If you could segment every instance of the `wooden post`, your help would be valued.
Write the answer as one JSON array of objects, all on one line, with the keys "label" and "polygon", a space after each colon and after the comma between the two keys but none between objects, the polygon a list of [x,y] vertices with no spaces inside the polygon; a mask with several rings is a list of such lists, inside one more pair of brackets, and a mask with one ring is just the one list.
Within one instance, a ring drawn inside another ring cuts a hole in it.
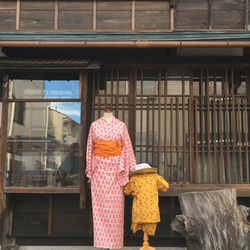
[{"label": "wooden post", "polygon": [[80,167],[79,171],[80,177],[80,208],[85,208],[86,206],[86,202],[85,173],[85,166],[86,162],[85,161],[86,155],[86,151],[87,131],[87,101],[88,85],[87,87],[88,81],[88,73],[85,71],[80,73],[80,83],[81,103],[82,101],[81,108],[81,133],[80,160]]}]

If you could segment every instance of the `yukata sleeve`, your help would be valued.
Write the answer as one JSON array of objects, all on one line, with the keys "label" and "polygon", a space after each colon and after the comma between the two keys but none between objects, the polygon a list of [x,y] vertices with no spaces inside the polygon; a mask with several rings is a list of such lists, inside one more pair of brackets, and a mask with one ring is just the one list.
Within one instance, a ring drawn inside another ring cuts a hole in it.
[{"label": "yukata sleeve", "polygon": [[86,167],[85,174],[88,178],[89,179],[88,182],[90,182],[92,177],[93,163],[94,146],[93,143],[93,126],[91,125],[88,136],[87,144],[86,155]]},{"label": "yukata sleeve", "polygon": [[122,150],[120,158],[120,161],[118,169],[117,178],[118,176],[118,181],[121,186],[125,186],[129,181],[129,172],[135,171],[136,161],[132,145],[130,137],[127,129],[125,123],[124,123],[122,136],[121,140],[122,144]]},{"label": "yukata sleeve", "polygon": [[158,175],[157,179],[157,183],[158,189],[163,190],[161,191],[167,192],[168,188],[169,188],[169,184],[168,183],[162,176]]}]

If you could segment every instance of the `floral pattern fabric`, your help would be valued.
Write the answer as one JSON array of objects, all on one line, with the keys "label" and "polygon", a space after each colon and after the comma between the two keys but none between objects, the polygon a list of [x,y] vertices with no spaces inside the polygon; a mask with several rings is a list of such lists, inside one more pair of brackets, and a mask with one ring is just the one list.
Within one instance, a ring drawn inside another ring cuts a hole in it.
[{"label": "floral pattern fabric", "polygon": [[[102,116],[101,118],[92,123],[89,132],[87,146],[86,165],[86,169],[85,173],[91,184],[91,193],[93,220],[94,242],[94,247],[114,249],[118,249],[123,247],[124,225],[124,196],[123,187],[129,182],[129,172],[134,171],[136,162],[131,142],[125,123],[114,117],[109,124]],[[108,140],[120,142],[122,143],[122,150],[120,155],[106,157],[94,155],[94,140]]]},{"label": "floral pattern fabric", "polygon": [[155,234],[156,226],[159,221],[160,223],[160,216],[158,194],[158,188],[166,192],[169,187],[168,183],[163,177],[156,173],[148,173],[146,174],[139,174],[133,175],[130,179],[129,183],[125,186],[124,190],[125,194],[130,195],[131,193],[133,197],[132,214],[132,223],[131,228],[134,234],[138,230],[142,230],[148,234],[153,235]]}]

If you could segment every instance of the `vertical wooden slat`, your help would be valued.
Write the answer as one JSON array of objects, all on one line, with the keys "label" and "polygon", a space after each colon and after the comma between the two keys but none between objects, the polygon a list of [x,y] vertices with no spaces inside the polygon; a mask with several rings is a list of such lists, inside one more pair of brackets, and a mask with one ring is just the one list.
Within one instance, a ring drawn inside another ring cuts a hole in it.
[{"label": "vertical wooden slat", "polygon": [[219,183],[219,178],[218,161],[219,161],[218,158],[217,148],[218,144],[218,139],[217,137],[218,133],[217,123],[218,125],[217,118],[217,98],[217,76],[216,71],[215,69],[214,76],[214,89],[213,106],[213,126],[213,137],[214,162],[214,169],[213,167],[215,174],[215,183]]},{"label": "vertical wooden slat", "polygon": [[49,195],[49,202],[48,217],[48,235],[52,235],[53,231],[53,196],[51,195]]},{"label": "vertical wooden slat", "polygon": [[217,115],[216,104],[216,100],[217,99],[213,98],[213,125],[212,123],[213,129],[213,135],[212,137],[213,141],[213,145],[214,161],[214,168],[215,183],[218,183],[219,176],[218,165],[218,161],[217,156],[218,158],[217,151],[217,132],[216,119]]},{"label": "vertical wooden slat", "polygon": [[233,177],[234,183],[237,183],[237,179],[236,160],[236,146],[237,136],[236,138],[237,133],[236,120],[235,109],[236,101],[234,91],[234,68],[231,68],[231,85],[232,103],[231,105],[232,109],[232,124],[233,142],[233,171],[234,179]]},{"label": "vertical wooden slat", "polygon": [[206,102],[206,126],[205,124],[206,128],[205,132],[206,134],[207,149],[208,161],[208,182],[211,183],[211,156],[210,139],[210,104],[209,87],[209,69],[207,69],[206,78],[206,87],[207,91]]},{"label": "vertical wooden slat", "polygon": [[158,164],[157,162],[159,169],[159,173],[161,173],[161,157],[162,151],[161,153],[162,148],[161,143],[161,69],[159,69],[158,74]]},{"label": "vertical wooden slat", "polygon": [[224,183],[225,181],[225,177],[224,172],[225,174],[225,169],[224,154],[224,143],[225,137],[223,131],[223,125],[225,121],[223,118],[222,113],[223,115],[222,106],[222,102],[223,101],[219,100],[219,132],[220,150],[220,174],[221,178],[220,179],[220,183]]},{"label": "vertical wooden slat", "polygon": [[242,185],[243,181],[243,177],[242,160],[242,139],[241,137],[243,133],[241,125],[241,115],[242,117],[241,110],[241,100],[242,99],[238,98],[237,103],[237,116],[236,114],[237,122],[237,127],[238,139],[237,144],[239,148],[238,156],[239,160],[240,176],[240,182]]},{"label": "vertical wooden slat", "polygon": [[97,28],[97,4],[96,0],[93,0],[93,30],[94,32]]},{"label": "vertical wooden slat", "polygon": [[246,167],[246,173],[247,183],[249,183],[249,150],[248,152],[249,144],[248,137],[249,133],[248,128],[248,117],[247,102],[247,98],[244,98],[244,124],[245,140],[245,144],[246,152],[245,150],[246,158],[246,164],[245,169]]},{"label": "vertical wooden slat", "polygon": [[150,112],[150,102],[148,97],[147,100],[147,106],[146,113],[147,111],[146,118],[146,162],[150,161],[149,160],[149,156],[148,158],[149,154],[149,126],[150,116],[149,118]]},{"label": "vertical wooden slat", "polygon": [[[91,111],[91,116],[93,120],[95,116],[95,112],[96,106],[95,108],[96,103],[95,90],[96,88],[99,92],[99,80],[98,82],[99,78],[99,73],[96,77],[96,74],[93,73],[92,91],[92,101],[90,105]],[[82,89],[80,92],[80,96],[82,96],[82,92],[81,94]],[[97,82],[97,87],[96,85]]]},{"label": "vertical wooden slat", "polygon": [[87,119],[88,99],[88,75],[87,71],[84,71],[80,73],[80,84],[82,89],[81,104],[81,131],[80,150],[79,169],[80,169],[79,173],[80,177],[80,208],[85,208],[86,206],[86,195],[85,180],[85,176],[86,160],[85,162],[86,156],[86,152],[87,132],[87,122],[86,124]]},{"label": "vertical wooden slat", "polygon": [[[135,147],[136,141],[136,118],[135,120],[136,114],[136,70],[137,69],[133,68],[129,71],[129,104],[128,108],[129,106],[128,112],[129,110],[129,126],[128,130],[134,147]],[[135,151],[135,148],[134,149]]]},{"label": "vertical wooden slat", "polygon": [[111,100],[110,102],[112,109],[113,107],[113,92],[114,78],[114,69],[111,69],[110,82],[110,89],[111,87],[110,91],[110,95],[111,97],[110,96]]},{"label": "vertical wooden slat", "polygon": [[[220,139],[220,148],[221,154],[220,158],[221,166],[221,176],[222,178],[221,182],[224,183],[226,182],[226,163],[225,156],[227,157],[226,152],[225,154],[224,150],[226,147],[225,143],[224,142],[226,138],[225,135],[225,126],[223,130],[223,125],[226,126],[226,109],[221,106],[225,104],[225,97],[222,99],[220,99],[219,108],[220,109],[219,116],[219,121]],[[223,96],[227,95],[227,84],[225,80],[226,79],[226,75],[225,70],[223,71],[222,69],[222,90]]]},{"label": "vertical wooden slat", "polygon": [[173,118],[173,98],[171,98],[170,101],[170,179],[172,184],[173,182],[173,133],[171,133],[173,130],[173,126],[174,128],[173,123],[174,119]]},{"label": "vertical wooden slat", "polygon": [[58,0],[55,0],[55,6],[54,21],[54,29],[57,30],[58,30],[58,23],[59,19],[58,21],[59,15],[59,5]]},{"label": "vertical wooden slat", "polygon": [[152,158],[152,165],[155,166],[154,156],[155,152],[155,132],[154,134],[155,128],[155,97],[152,101],[152,112],[151,110],[152,114],[152,133],[151,131],[152,135],[152,154],[151,152]]},{"label": "vertical wooden slat", "polygon": [[180,179],[179,180],[180,175],[180,171],[179,154],[179,132],[180,134],[179,127],[179,108],[180,110],[179,105],[179,99],[180,98],[176,97],[176,125],[175,123],[176,127],[176,153],[177,169],[177,183],[179,183]]},{"label": "vertical wooden slat", "polygon": [[[195,158],[194,149],[194,114],[196,118],[197,117],[197,113],[195,109],[193,112],[193,108],[192,106],[194,102],[193,91],[194,91],[193,80],[193,70],[190,70],[189,79],[190,77],[189,88],[189,95],[188,106],[189,112],[188,110],[189,116],[189,151],[190,149],[189,155],[190,159],[189,160],[190,181],[191,183],[195,183],[194,172],[194,156]],[[196,156],[197,154],[197,135],[195,135],[196,141],[195,143],[196,147]]]},{"label": "vertical wooden slat", "polygon": [[16,8],[16,30],[19,30],[20,28],[20,10],[21,12],[20,7],[20,0],[17,0],[16,5],[17,3]]},{"label": "vertical wooden slat", "polygon": [[201,71],[201,103],[200,122],[200,132],[201,150],[202,160],[201,169],[202,179],[202,183],[205,183],[205,174],[204,157],[204,120],[203,115],[204,117],[204,97],[203,80],[203,68]]},{"label": "vertical wooden slat", "polygon": [[132,31],[135,31],[135,24],[136,26],[135,21],[135,10],[136,12],[135,5],[135,0],[132,0],[131,5],[132,3],[131,9],[132,7],[131,15],[132,13],[131,20],[131,27]]},{"label": "vertical wooden slat", "polygon": [[140,107],[141,110],[140,111],[141,114],[140,119],[141,117],[140,122],[140,162],[142,162],[142,153],[143,137],[143,70],[141,70],[140,79],[140,89],[141,87],[140,102],[141,106]]},{"label": "vertical wooden slat", "polygon": [[[195,164],[196,168],[194,172],[196,173],[195,175],[194,182],[195,183],[199,183],[199,158],[200,146],[198,144],[198,140],[200,145],[201,145],[201,138],[202,137],[198,138],[198,124],[199,112],[201,116],[201,111],[198,111],[197,102],[197,98],[195,98],[194,100],[194,104],[195,122],[195,139],[196,137],[195,144]],[[193,177],[194,175],[194,173],[193,172]]]},{"label": "vertical wooden slat", "polygon": [[122,120],[125,120],[125,99],[123,96],[122,101]]},{"label": "vertical wooden slat", "polygon": [[102,104],[101,98],[98,98],[98,105],[97,109],[98,113],[97,111],[97,117],[95,117],[95,120],[99,118],[100,116],[101,118],[101,114]]},{"label": "vertical wooden slat", "polygon": [[[115,116],[118,117],[119,120],[119,82],[120,72],[121,71],[117,70],[116,81],[116,88],[115,101],[116,105]],[[124,121],[124,116],[122,120]]]},{"label": "vertical wooden slat", "polygon": [[172,7],[170,10],[170,27],[171,31],[174,31],[175,27],[175,8]]},{"label": "vertical wooden slat", "polygon": [[186,183],[186,128],[185,123],[186,125],[185,118],[185,70],[183,70],[182,73],[182,127],[183,145],[183,163],[183,183]]},{"label": "vertical wooden slat", "polygon": [[168,84],[167,77],[167,69],[165,69],[165,73],[164,88],[164,158],[165,168],[164,175],[165,179],[168,179],[168,159],[167,142],[167,112],[167,97],[168,93],[167,82]]},{"label": "vertical wooden slat", "polygon": [[[229,129],[229,102],[230,104],[229,98],[228,91],[229,93],[228,78],[228,71],[226,68],[225,73],[225,82],[226,86],[225,87],[226,95],[225,102],[224,104],[226,108],[225,111],[225,121],[226,145],[226,150],[225,159],[226,157],[225,163],[226,161],[225,167],[225,171],[226,183],[230,183],[230,160],[229,162],[230,156],[230,146]],[[225,137],[224,138],[225,140]]]}]

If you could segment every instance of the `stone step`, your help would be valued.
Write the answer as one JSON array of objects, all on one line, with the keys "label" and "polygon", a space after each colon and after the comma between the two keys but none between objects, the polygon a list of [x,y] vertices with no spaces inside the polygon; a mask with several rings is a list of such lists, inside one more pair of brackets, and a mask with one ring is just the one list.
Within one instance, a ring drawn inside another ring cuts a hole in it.
[{"label": "stone step", "polygon": [[[102,249],[95,248],[92,246],[18,246],[14,247],[8,246],[10,247],[4,247],[4,249],[0,246],[0,250],[101,250]],[[155,247],[156,250],[187,250],[187,248],[179,247]],[[142,247],[138,247],[132,246],[130,247],[125,247],[119,250],[138,250]]]}]

